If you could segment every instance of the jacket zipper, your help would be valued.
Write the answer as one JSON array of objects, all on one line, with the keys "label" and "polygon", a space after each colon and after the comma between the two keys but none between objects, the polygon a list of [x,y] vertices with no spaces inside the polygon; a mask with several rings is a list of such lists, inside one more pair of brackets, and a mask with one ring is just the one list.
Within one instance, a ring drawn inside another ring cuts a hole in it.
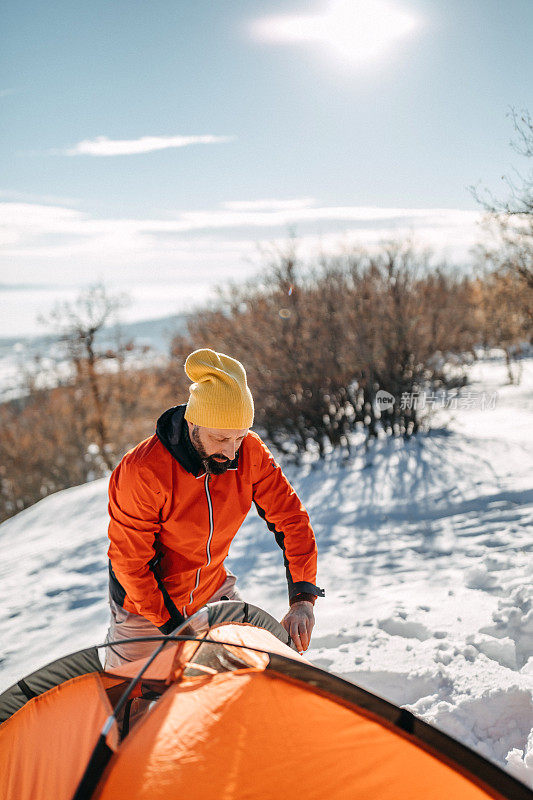
[{"label": "jacket zipper", "polygon": [[[206,474],[204,482],[204,486],[208,504],[209,518],[209,534],[206,547],[207,561],[205,565],[206,567],[210,565],[211,559],[210,546],[213,534],[214,527],[212,502],[209,489],[209,474]],[[189,605],[192,603],[194,593],[199,585],[201,571],[202,567],[197,570],[195,585],[190,594]],[[183,609],[184,616],[186,615],[185,611],[186,605]]]}]

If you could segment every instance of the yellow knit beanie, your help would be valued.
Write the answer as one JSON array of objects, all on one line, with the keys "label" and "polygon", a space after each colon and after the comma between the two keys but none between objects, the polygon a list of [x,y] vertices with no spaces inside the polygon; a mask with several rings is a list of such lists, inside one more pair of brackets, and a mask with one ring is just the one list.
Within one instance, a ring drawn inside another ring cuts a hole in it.
[{"label": "yellow knit beanie", "polygon": [[203,427],[229,429],[243,429],[251,427],[254,417],[254,406],[252,396],[247,384],[245,369],[239,361],[228,356],[206,348],[197,350],[188,356],[185,363],[185,371],[193,383],[189,388],[190,395],[185,412],[185,418],[192,423]]}]

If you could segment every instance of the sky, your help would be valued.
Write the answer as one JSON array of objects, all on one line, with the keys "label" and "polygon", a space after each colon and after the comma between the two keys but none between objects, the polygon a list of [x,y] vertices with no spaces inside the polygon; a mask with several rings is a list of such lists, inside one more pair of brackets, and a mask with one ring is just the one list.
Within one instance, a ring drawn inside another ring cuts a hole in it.
[{"label": "sky", "polygon": [[[393,235],[411,235],[451,261],[465,264],[479,235],[480,208],[467,188],[478,183],[502,197],[506,191],[502,176],[527,167],[509,145],[514,133],[509,109],[531,109],[533,5],[529,0],[306,0],[243,0],[65,1],[22,0],[4,7],[0,70],[0,318],[0,335],[15,329],[23,316],[19,291],[69,291],[97,280],[132,290],[137,317],[170,314],[208,297],[214,284],[242,280],[265,266],[265,251],[295,235],[302,258],[359,244],[374,246]],[[8,289],[16,284],[17,303]]]}]

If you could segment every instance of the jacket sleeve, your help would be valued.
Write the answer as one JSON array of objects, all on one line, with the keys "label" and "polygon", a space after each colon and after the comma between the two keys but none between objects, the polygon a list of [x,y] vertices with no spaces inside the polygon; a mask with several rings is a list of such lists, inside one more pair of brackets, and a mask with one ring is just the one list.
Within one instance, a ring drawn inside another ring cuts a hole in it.
[{"label": "jacket sleeve", "polygon": [[173,619],[173,609],[168,607],[168,595],[157,575],[155,564],[156,558],[155,541],[161,527],[159,517],[163,501],[162,493],[150,471],[125,457],[111,475],[109,486],[109,510],[110,520],[108,533],[110,541],[108,554],[113,572],[138,614],[146,618],[166,634],[175,628],[183,619]]},{"label": "jacket sleeve", "polygon": [[310,599],[313,603],[317,596],[324,596],[324,590],[315,585],[317,565],[317,549],[315,537],[310,523],[309,516],[293,488],[268,449],[260,439],[256,436],[256,445],[259,449],[259,460],[253,480],[252,496],[258,512],[274,535],[283,553],[287,577],[290,602],[300,599]]}]

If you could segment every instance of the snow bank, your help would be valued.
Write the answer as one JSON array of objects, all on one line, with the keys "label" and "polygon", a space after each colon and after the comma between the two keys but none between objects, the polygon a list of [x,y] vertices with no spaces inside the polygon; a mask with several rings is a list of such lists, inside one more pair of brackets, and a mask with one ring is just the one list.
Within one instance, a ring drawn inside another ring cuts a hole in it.
[{"label": "snow bank", "polygon": [[527,785],[533,786],[533,728],[530,733],[524,750],[516,748],[514,748],[506,755],[506,761],[509,772]]}]

